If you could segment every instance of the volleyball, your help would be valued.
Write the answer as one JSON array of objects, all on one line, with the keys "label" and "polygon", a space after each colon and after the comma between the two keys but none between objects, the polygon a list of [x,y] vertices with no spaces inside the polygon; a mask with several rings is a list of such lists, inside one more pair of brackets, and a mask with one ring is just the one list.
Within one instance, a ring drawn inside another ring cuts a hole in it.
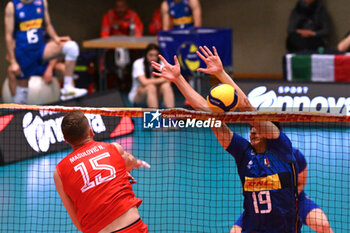
[{"label": "volleyball", "polygon": [[210,91],[208,96],[207,97],[207,102],[212,111],[218,113],[233,111],[235,110],[238,104],[238,98],[237,93],[234,87],[230,85],[226,84],[218,84],[217,86],[213,87]]}]

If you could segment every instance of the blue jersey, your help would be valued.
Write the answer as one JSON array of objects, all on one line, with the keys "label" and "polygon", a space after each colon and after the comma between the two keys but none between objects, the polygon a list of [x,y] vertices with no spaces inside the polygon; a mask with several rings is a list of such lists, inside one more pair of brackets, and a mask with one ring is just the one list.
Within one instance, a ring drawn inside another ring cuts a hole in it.
[{"label": "blue jersey", "polygon": [[190,28],[194,26],[194,21],[192,13],[192,10],[189,4],[189,0],[184,0],[178,3],[175,2],[177,1],[171,0],[167,0],[169,8],[169,14],[171,15],[174,29],[185,29]]},{"label": "blue jersey", "polygon": [[267,149],[264,153],[256,154],[252,146],[247,140],[236,134],[235,133],[230,144],[226,150],[234,156],[242,184],[244,199],[244,208],[242,232],[254,232],[261,233],[265,232],[274,233],[291,233],[300,232],[300,227],[299,218],[297,215],[296,198],[297,186],[297,172],[295,167],[296,159],[293,153],[292,144],[286,135],[281,131],[278,139],[267,139]]},{"label": "blue jersey", "polygon": [[17,61],[21,68],[21,75],[16,78],[19,79],[29,79],[31,76],[38,75],[40,76],[44,74],[47,66],[47,61],[46,63],[42,60],[45,47],[44,28],[43,29],[44,19],[44,9],[43,0],[35,0],[31,3],[27,4],[22,3],[20,0],[13,0],[15,11],[15,26],[14,35],[16,43],[15,54]]},{"label": "blue jersey", "polygon": [[44,15],[44,9],[43,0],[35,0],[31,3],[27,4],[22,3],[20,0],[13,0],[15,11],[15,29],[14,34],[16,42],[16,50],[20,49],[31,50],[31,51],[40,49],[44,43],[43,33]]},{"label": "blue jersey", "polygon": [[304,154],[299,151],[298,149],[294,148],[293,149],[293,153],[296,159],[296,163],[298,172],[298,174],[302,172],[307,166],[307,164]]}]

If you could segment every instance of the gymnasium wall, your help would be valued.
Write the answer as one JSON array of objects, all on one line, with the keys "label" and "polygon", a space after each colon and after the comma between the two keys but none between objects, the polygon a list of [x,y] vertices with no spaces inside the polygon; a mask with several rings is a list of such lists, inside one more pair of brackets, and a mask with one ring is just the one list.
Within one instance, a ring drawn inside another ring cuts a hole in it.
[{"label": "gymnasium wall", "polygon": [[[291,0],[201,0],[203,15],[203,25],[213,27],[229,27],[234,29],[234,73],[267,74],[273,75],[282,73],[281,59],[285,51],[285,42],[287,22],[291,11],[296,1]],[[99,33],[101,18],[104,12],[114,4],[114,0],[75,0],[71,1],[61,0],[48,0],[51,17],[59,35],[69,35],[74,39],[80,43],[84,40],[98,37]],[[350,28],[347,22],[350,22],[350,2],[347,0],[323,0],[330,13],[333,27],[330,42],[331,47],[335,48],[337,43]],[[151,19],[152,12],[160,4],[161,0],[129,0],[129,5],[139,13],[145,24],[146,28]],[[2,0],[0,3],[1,11],[0,36],[0,85],[2,85],[6,72],[5,52],[6,52],[4,37],[3,10],[8,0]]]}]

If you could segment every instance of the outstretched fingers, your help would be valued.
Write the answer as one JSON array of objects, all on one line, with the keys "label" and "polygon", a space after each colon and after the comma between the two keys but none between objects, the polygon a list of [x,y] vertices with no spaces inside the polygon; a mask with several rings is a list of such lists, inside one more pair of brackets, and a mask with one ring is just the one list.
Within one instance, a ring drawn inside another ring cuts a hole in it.
[{"label": "outstretched fingers", "polygon": [[163,56],[159,54],[158,56],[163,63],[165,65],[169,65],[170,67],[170,65],[167,61]]},{"label": "outstretched fingers", "polygon": [[213,56],[213,54],[207,46],[204,46],[205,51],[210,55],[208,56]]},{"label": "outstretched fingers", "polygon": [[179,62],[177,56],[175,54],[174,58],[175,66],[179,66]]},{"label": "outstretched fingers", "polygon": [[202,60],[205,62],[206,61],[206,57],[203,56],[202,53],[201,53],[198,51],[196,51],[196,53],[200,58]]},{"label": "outstretched fingers", "polygon": [[205,57],[205,58],[209,57],[209,56],[205,49],[201,46],[199,48],[201,52]]},{"label": "outstretched fingers", "polygon": [[162,65],[156,62],[152,61],[151,64],[154,69],[158,71],[158,72],[152,72],[153,75],[159,77],[163,75],[161,73],[157,73],[160,72],[161,72],[162,66]]},{"label": "outstretched fingers", "polygon": [[214,52],[215,56],[219,57],[217,50],[215,46],[212,47]]}]

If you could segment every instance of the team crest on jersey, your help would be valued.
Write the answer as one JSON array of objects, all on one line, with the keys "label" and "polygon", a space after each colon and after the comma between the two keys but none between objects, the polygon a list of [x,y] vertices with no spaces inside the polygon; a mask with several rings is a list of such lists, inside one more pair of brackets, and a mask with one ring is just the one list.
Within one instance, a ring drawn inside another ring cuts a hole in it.
[{"label": "team crest on jersey", "polygon": [[37,14],[41,14],[42,12],[41,8],[39,6],[36,10]]},{"label": "team crest on jersey", "polygon": [[16,6],[17,11],[18,10],[22,8],[23,7],[23,3],[18,3]]},{"label": "team crest on jersey", "polygon": [[264,162],[265,166],[270,167],[270,163],[267,157],[266,159],[265,157]]},{"label": "team crest on jersey", "polygon": [[25,16],[25,12],[19,12],[19,16],[20,18],[24,18]]},{"label": "team crest on jersey", "polygon": [[251,169],[252,164],[253,166],[253,161],[251,159],[248,163],[247,168],[250,169]]}]

